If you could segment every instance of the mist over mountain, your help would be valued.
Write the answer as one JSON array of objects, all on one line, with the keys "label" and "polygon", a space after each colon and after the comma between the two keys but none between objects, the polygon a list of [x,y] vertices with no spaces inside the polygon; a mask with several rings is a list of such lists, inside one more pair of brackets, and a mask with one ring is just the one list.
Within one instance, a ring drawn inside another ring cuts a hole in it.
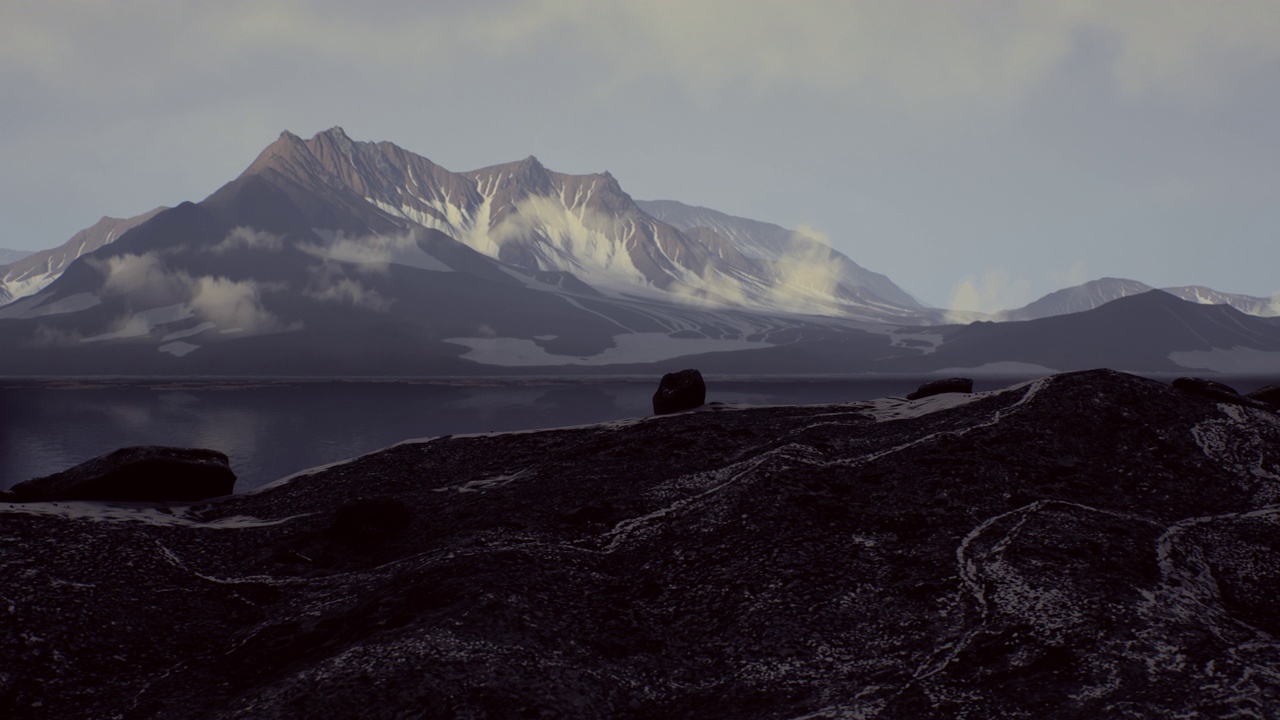
[{"label": "mist over mountain", "polygon": [[[167,208],[160,207],[145,213],[128,218],[103,217],[97,223],[77,233],[65,243],[55,248],[31,253],[22,253],[0,268],[0,303],[35,294],[58,278],[74,260],[116,240],[129,230],[148,220]],[[3,253],[16,251],[0,251],[0,265],[3,265]]]},{"label": "mist over mountain", "polygon": [[[0,308],[0,374],[413,375],[651,373],[677,362],[720,373],[781,374],[948,371],[959,368],[1001,368],[1032,372],[1106,366],[1135,371],[1168,372],[1187,367],[1266,366],[1280,347],[1276,323],[1163,295],[1115,310],[1097,306],[1109,297],[1143,290],[1142,284],[1116,280],[1065,295],[1035,312],[1051,315],[1025,323],[946,325],[946,311],[925,308],[891,282],[806,234],[671,201],[635,202],[610,174],[569,175],[548,170],[535,158],[456,174],[393,144],[357,142],[336,127],[305,140],[285,131],[243,173],[204,200],[124,220],[105,219],[41,261],[36,254],[8,267],[23,289],[49,284]],[[1229,321],[1231,332],[1204,334],[1188,329]],[[1180,321],[1147,323],[1144,313]]]}]

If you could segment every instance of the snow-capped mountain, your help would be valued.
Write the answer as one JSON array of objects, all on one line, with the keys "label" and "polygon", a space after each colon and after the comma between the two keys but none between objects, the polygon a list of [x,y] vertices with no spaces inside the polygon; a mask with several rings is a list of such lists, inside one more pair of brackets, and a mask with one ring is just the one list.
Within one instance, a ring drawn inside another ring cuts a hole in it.
[{"label": "snow-capped mountain", "polygon": [[1004,321],[1015,321],[1036,319],[1086,311],[1120,298],[1150,292],[1154,288],[1142,282],[1118,278],[1103,278],[1053,292],[1020,308],[997,313],[993,319]]},{"label": "snow-capped mountain", "polygon": [[1261,317],[1271,317],[1280,316],[1280,295],[1269,298],[1220,292],[1203,286],[1179,286],[1162,289],[1186,301],[1200,304],[1219,305],[1228,305],[1244,313]]},{"label": "snow-capped mountain", "polygon": [[[800,232],[769,223],[733,216],[708,208],[693,206],[670,200],[636,201],[640,208],[654,217],[687,232],[705,229],[727,239],[746,256],[778,263],[785,267],[832,266],[833,272],[849,288],[864,288],[876,297],[900,307],[919,308],[920,303],[883,275],[865,269],[820,240]],[[802,266],[796,259],[803,259]]]},{"label": "snow-capped mountain", "polygon": [[[1119,278],[1102,278],[1051,293],[1020,308],[997,313],[992,319],[1002,321],[1030,320],[1086,311],[1118,299],[1149,292],[1156,288],[1139,281]],[[1280,316],[1280,299],[1225,293],[1201,286],[1179,286],[1160,289],[1189,302],[1207,305],[1228,305],[1246,314],[1261,317]]]},{"label": "snow-capped mountain", "polygon": [[390,143],[354,142],[338,127],[304,140],[286,132],[255,161],[245,175],[270,175],[291,184],[314,187],[317,182],[347,193],[350,201],[364,201],[401,230],[416,227],[436,230],[482,254],[532,272],[563,272],[607,295],[655,298],[707,305],[881,320],[913,319],[924,308],[883,276],[868,272],[834,250],[791,238],[784,230],[774,237],[719,234],[714,228],[666,223],[637,204],[610,174],[570,175],[547,170],[536,158],[456,174]]},{"label": "snow-capped mountain", "polygon": [[56,279],[76,259],[116,240],[127,231],[150,219],[165,208],[161,207],[130,218],[103,217],[95,224],[78,232],[64,244],[55,248],[19,256],[0,268],[0,304],[37,293]]},{"label": "snow-capped mountain", "polygon": [[[665,205],[665,222],[631,199],[609,174],[573,176],[548,171],[534,158],[464,173],[451,172],[389,143],[355,143],[336,127],[307,140],[285,132],[240,175],[204,200],[161,211],[76,259],[47,287],[0,308],[0,375],[320,375],[647,374],[692,366],[709,373],[770,374],[924,373],[995,367],[1015,372],[1105,366],[1137,371],[1175,371],[1181,367],[1280,367],[1280,321],[1243,315],[1230,308],[1196,305],[1160,292],[1161,300],[1141,302],[1021,323],[938,326],[942,312],[920,307],[899,289],[816,242],[769,225]],[[793,258],[786,247],[810,253]]]}]

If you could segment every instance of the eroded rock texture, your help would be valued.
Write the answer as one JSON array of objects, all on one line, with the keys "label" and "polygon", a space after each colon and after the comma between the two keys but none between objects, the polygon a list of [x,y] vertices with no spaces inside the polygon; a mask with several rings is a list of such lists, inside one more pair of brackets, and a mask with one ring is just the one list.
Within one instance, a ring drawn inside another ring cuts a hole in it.
[{"label": "eroded rock texture", "polygon": [[435,440],[399,446],[253,494],[168,510],[86,503],[0,505],[0,713],[8,717],[292,718],[296,717],[843,718],[1083,718],[1271,716],[1280,693],[1280,421],[1276,413],[1212,402],[1133,376],[1097,371],[1052,377],[999,392],[814,407],[743,409],[712,405],[703,411],[569,430]]}]

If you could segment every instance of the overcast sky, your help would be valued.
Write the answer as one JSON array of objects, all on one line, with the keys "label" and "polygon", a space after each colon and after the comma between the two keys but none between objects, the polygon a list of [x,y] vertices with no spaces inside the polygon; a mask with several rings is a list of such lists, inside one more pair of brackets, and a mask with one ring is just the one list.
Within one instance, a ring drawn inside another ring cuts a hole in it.
[{"label": "overcast sky", "polygon": [[285,128],[305,137],[339,124],[356,140],[389,140],[455,171],[537,155],[550,169],[574,174],[610,170],[636,199],[671,199],[821,233],[856,262],[885,274],[928,304],[986,310],[1017,306],[1059,287],[1103,276],[1131,277],[1154,285],[1203,284],[1225,291],[1268,296],[1280,290],[1280,6],[1277,0],[862,1],[846,0],[454,0],[366,2],[284,0],[144,1],[4,0],[0,5],[0,247],[39,249],[58,245],[103,215],[124,216],[207,196],[245,168]]}]

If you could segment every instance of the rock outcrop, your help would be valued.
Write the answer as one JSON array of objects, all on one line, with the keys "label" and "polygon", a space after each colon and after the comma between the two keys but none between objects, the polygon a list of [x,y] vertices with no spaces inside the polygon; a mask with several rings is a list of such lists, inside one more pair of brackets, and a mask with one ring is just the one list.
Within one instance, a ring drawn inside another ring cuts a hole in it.
[{"label": "rock outcrop", "polygon": [[893,398],[842,405],[745,409],[713,405],[701,412],[582,428],[409,442],[258,491],[180,509],[77,503],[0,506],[0,647],[0,716],[11,718],[559,717],[564,718],[1093,718],[1271,716],[1280,690],[1280,569],[1280,416],[1250,407],[1204,401],[1161,383],[1105,370],[1053,376],[1008,389],[929,404]]},{"label": "rock outcrop", "polygon": [[152,502],[173,501],[195,501],[231,494],[236,480],[226,455],[215,450],[148,446],[127,447],[93,459],[64,471],[17,484],[12,488],[11,499],[22,502],[88,500]]},{"label": "rock outcrop", "polygon": [[927,382],[919,386],[917,390],[907,395],[907,400],[915,400],[946,393],[972,393],[974,383],[973,379],[956,377]]},{"label": "rock outcrop", "polygon": [[699,408],[705,403],[706,387],[700,372],[695,369],[687,369],[678,372],[665,374],[662,378],[659,386],[652,398],[653,410],[655,416]]},{"label": "rock outcrop", "polygon": [[1271,409],[1266,403],[1248,396],[1241,395],[1233,388],[1223,383],[1196,377],[1179,377],[1172,382],[1173,387],[1181,391],[1217,402],[1221,402],[1263,409]]},{"label": "rock outcrop", "polygon": [[1280,408],[1280,385],[1272,384],[1245,394],[1248,397],[1266,403],[1276,408]]}]

